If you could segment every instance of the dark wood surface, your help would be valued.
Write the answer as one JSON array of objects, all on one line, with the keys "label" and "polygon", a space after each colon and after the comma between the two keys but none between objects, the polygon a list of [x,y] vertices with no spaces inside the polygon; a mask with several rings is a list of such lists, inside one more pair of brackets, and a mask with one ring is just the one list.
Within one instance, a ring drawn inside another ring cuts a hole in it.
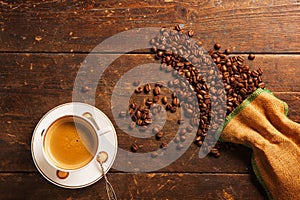
[{"label": "dark wood surface", "polygon": [[[0,199],[106,199],[103,179],[91,186],[76,190],[62,189],[49,183],[37,172],[31,157],[30,144],[33,130],[41,117],[50,109],[60,104],[72,101],[73,84],[78,70],[88,53],[102,41],[120,32],[134,28],[172,26],[179,22],[196,31],[195,39],[202,41],[206,49],[210,49],[215,42],[221,43],[223,47],[230,47],[234,54],[239,54],[246,57],[250,51],[256,54],[255,60],[246,62],[253,68],[261,67],[264,71],[263,77],[268,88],[278,97],[287,102],[290,108],[289,117],[300,124],[300,84],[299,80],[300,46],[300,28],[298,21],[300,14],[300,3],[295,0],[232,1],[228,0],[180,1],[169,0],[149,1],[71,1],[67,0],[51,1],[5,1],[0,1],[0,162]],[[251,150],[241,146],[222,149],[220,158],[206,157],[202,159],[198,158],[199,147],[193,145],[177,160],[169,166],[154,172],[137,174],[121,172],[114,169],[107,173],[120,199],[266,199],[265,194],[255,177],[251,167]],[[96,94],[96,106],[104,112],[115,124],[110,108],[110,98],[112,89],[120,77],[128,70],[145,63],[154,62],[153,55],[147,50],[121,56],[111,64],[105,73],[105,77],[99,83]],[[135,141],[116,126],[120,148],[129,149],[131,143]],[[148,150],[158,144],[150,140]],[[176,131],[174,127],[168,126],[169,132]],[[113,55],[105,50],[100,54]]]}]

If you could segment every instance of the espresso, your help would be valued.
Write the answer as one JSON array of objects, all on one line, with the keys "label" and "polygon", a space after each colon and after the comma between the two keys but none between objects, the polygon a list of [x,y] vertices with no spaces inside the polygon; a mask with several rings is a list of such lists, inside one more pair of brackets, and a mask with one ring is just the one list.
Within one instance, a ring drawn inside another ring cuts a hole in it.
[{"label": "espresso", "polygon": [[44,141],[44,148],[46,155],[50,161],[56,166],[62,169],[69,170],[73,170],[78,169],[84,166],[90,162],[93,158],[97,150],[97,136],[92,126],[83,119],[77,117],[71,116],[67,116],[57,120],[47,129]]}]

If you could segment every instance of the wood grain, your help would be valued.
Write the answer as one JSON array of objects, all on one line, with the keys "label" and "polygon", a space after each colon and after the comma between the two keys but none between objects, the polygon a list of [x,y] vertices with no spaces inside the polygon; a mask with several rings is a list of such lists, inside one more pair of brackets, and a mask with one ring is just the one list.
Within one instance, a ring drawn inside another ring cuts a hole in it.
[{"label": "wood grain", "polygon": [[[0,135],[1,149],[0,157],[5,161],[1,162],[0,169],[4,171],[27,171],[32,172],[36,170],[32,162],[30,151],[30,143],[33,130],[38,121],[47,111],[60,104],[72,101],[72,95],[73,85],[78,69],[85,58],[87,54],[76,54],[72,55],[68,54],[10,54],[4,53],[0,60],[3,65],[1,68],[1,75],[0,90],[0,106],[1,126],[2,134]],[[287,102],[290,107],[290,118],[296,122],[300,122],[299,112],[300,112],[299,100],[300,96],[300,87],[297,76],[298,69],[294,64],[299,62],[300,57],[295,55],[258,55],[254,61],[246,61],[254,68],[261,66],[265,72],[264,78],[270,91],[275,91],[275,95]],[[119,144],[121,148],[128,150],[133,142],[137,142],[140,144],[150,144],[143,147],[142,151],[148,152],[159,148],[160,143],[151,138],[148,140],[137,140],[131,137],[125,132],[119,128],[115,121],[110,109],[110,100],[113,88],[120,77],[134,67],[143,64],[153,62],[153,55],[149,54],[128,54],[122,56],[116,60],[109,66],[102,79],[98,84],[96,94],[84,94],[92,98],[96,98],[96,106],[104,112],[113,122],[117,130]],[[250,150],[239,146],[235,149],[224,149],[221,158],[217,159],[212,158],[198,159],[198,153],[199,149],[193,144],[186,153],[177,161],[171,165],[161,170],[161,172],[174,172],[178,171],[183,172],[230,172],[245,173],[249,172],[250,164]],[[173,119],[166,125],[165,130],[170,133],[166,140],[171,140],[177,130],[178,126],[174,126],[177,120]],[[10,155],[10,160],[5,159],[6,155]],[[84,85],[94,84],[87,81]],[[111,53],[104,56],[109,57]],[[279,84],[278,80],[282,80]]]},{"label": "wood grain", "polygon": [[[229,47],[236,52],[260,52],[264,53],[275,52],[299,52],[299,35],[300,29],[298,23],[300,5],[295,1],[282,0],[275,2],[271,0],[257,1],[242,1],[234,2],[229,0],[221,1],[194,1],[153,1],[149,2],[123,1],[105,1],[90,3],[83,1],[49,1],[41,2],[31,1],[21,2],[1,1],[0,14],[0,51],[27,52],[89,52],[102,41],[118,33],[135,28],[154,27],[173,27],[177,22],[186,24],[187,29],[191,28],[196,31],[196,37],[203,41],[207,49],[216,42],[220,42],[225,47]],[[121,41],[116,41],[115,51],[121,51],[117,47]]]},{"label": "wood grain", "polygon": [[[243,199],[247,200],[254,199],[264,199],[264,193],[260,192],[257,186],[257,182],[252,175],[244,174],[200,174],[180,173],[176,174],[170,173],[129,174],[119,173],[109,173],[108,177],[114,188],[119,199],[180,199],[207,199],[211,200],[220,199]],[[72,190],[59,188],[46,181],[40,174],[34,173],[18,173],[14,174],[8,173],[2,173],[0,176],[0,186],[2,191],[6,191],[0,193],[0,198],[8,200],[25,199],[58,199],[56,200],[75,199],[81,200],[90,199],[107,199],[104,181],[103,179],[93,185],[83,189]]]},{"label": "wood grain", "polygon": [[[73,90],[74,83],[78,70],[82,65],[88,54],[66,54],[32,53],[34,54],[20,53],[11,54],[5,53],[0,54],[1,72],[0,91],[28,93],[51,94],[58,94]],[[300,59],[300,55],[275,55],[270,54],[266,55],[257,55],[254,61],[245,61],[252,69],[263,68],[264,74],[262,77],[266,84],[267,88],[274,92],[300,92],[300,83],[298,80],[298,74],[300,74],[300,69],[298,66]],[[96,85],[99,89],[110,92],[122,75],[135,67],[149,63],[160,63],[153,59],[154,54],[127,54],[123,55],[119,54],[91,54],[89,60],[96,60],[92,69],[96,71],[98,67],[102,63],[112,59],[113,63],[107,66],[107,70],[102,77],[103,81],[98,83],[98,79],[96,79],[97,83],[91,83],[91,77],[84,80],[83,86]],[[240,55],[247,57],[244,53]],[[101,62],[97,60],[101,58]]]},{"label": "wood grain", "polygon": [[[8,94],[1,105],[1,118],[0,125],[1,129],[0,140],[0,159],[3,159],[0,163],[0,171],[36,171],[32,161],[30,150],[31,137],[34,129],[39,120],[47,111],[60,104],[71,101],[71,96],[50,96],[27,94],[22,94],[21,98],[19,94]],[[251,151],[244,147],[239,146],[229,149],[225,148],[221,150],[222,156],[217,159],[211,157],[207,157],[203,159],[198,158],[199,148],[192,144],[190,148],[183,155],[179,160],[159,171],[166,172],[173,172],[177,171],[182,172],[230,172],[245,173],[249,172],[250,164]],[[131,144],[135,142],[143,146],[142,151],[148,152],[159,148],[160,143],[153,138],[145,139],[134,139],[117,126],[109,108],[104,105],[98,106],[112,121],[117,130],[119,147],[129,151]],[[300,122],[299,111],[300,107],[299,103],[300,93],[275,93],[276,96],[287,102],[290,108],[289,115],[291,119],[299,123]],[[166,125],[166,129],[170,134],[165,139],[169,142],[177,131],[176,127],[171,127],[175,122],[169,121]],[[8,155],[10,159],[6,159]]]},{"label": "wood grain", "polygon": [[[106,199],[103,180],[85,189],[71,190],[58,188],[45,180],[37,171],[32,161],[30,147],[32,133],[40,118],[50,109],[60,104],[72,101],[72,91],[79,91],[80,95],[77,99],[88,103],[96,99],[95,105],[103,111],[112,121],[116,128],[120,147],[129,150],[131,143],[136,142],[143,145],[140,151],[147,152],[159,147],[159,142],[152,138],[144,140],[136,140],[118,127],[112,114],[110,101],[113,89],[122,76],[137,66],[155,62],[148,48],[136,49],[128,54],[120,56],[126,45],[132,46],[149,40],[155,32],[151,31],[146,34],[131,33],[122,41],[115,39],[101,49],[97,49],[93,57],[95,61],[102,54],[101,62],[96,62],[90,72],[79,73],[84,79],[77,80],[78,71],[89,53],[100,43],[121,32],[137,28],[154,27],[172,27],[179,23],[185,24],[185,30],[193,29],[196,33],[194,39],[202,41],[204,49],[210,50],[215,42],[219,42],[223,49],[229,47],[233,53],[244,56],[250,52],[256,53],[255,61],[245,61],[254,69],[260,67],[264,70],[263,78],[268,88],[279,98],[289,104],[289,117],[300,124],[300,85],[298,75],[300,71],[298,65],[300,61],[300,28],[299,23],[300,5],[297,0],[280,0],[246,1],[216,0],[168,0],[148,1],[122,0],[84,1],[68,0],[40,1],[34,0],[18,1],[2,0],[0,4],[0,166],[0,199]],[[251,150],[245,147],[235,145],[221,150],[221,157],[217,159],[210,157],[198,158],[199,148],[193,145],[174,163],[153,173],[142,174],[122,173],[114,169],[110,170],[109,177],[117,192],[119,199],[265,199],[265,194],[251,170]],[[101,79],[91,79],[98,74],[89,73],[97,70],[102,62],[114,57],[114,62],[107,68]],[[176,117],[172,115],[165,127],[168,132],[166,140],[170,141],[178,126],[174,125]],[[81,90],[85,87],[96,88],[96,92]],[[75,79],[80,82],[79,88],[73,89]],[[126,85],[121,96],[131,89]]]}]

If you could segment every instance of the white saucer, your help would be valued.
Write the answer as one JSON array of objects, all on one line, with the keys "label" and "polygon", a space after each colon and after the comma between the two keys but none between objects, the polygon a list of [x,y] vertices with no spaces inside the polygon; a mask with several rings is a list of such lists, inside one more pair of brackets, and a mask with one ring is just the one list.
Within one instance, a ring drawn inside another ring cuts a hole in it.
[{"label": "white saucer", "polygon": [[116,132],[111,122],[107,116],[102,112],[98,109],[90,105],[82,103],[76,102],[71,103],[63,104],[51,110],[46,114],[42,118],[37,125],[33,133],[31,147],[32,156],[35,164],[40,173],[49,181],[54,184],[61,187],[66,188],[72,188],[72,189],[85,187],[90,185],[96,182],[101,179],[103,175],[99,164],[96,160],[92,163],[86,167],[79,171],[70,172],[67,178],[63,179],[57,177],[57,170],[48,163],[45,158],[43,154],[43,144],[42,137],[43,133],[51,124],[54,120],[59,118],[65,115],[78,115],[83,116],[87,113],[92,114],[93,118],[96,123],[98,127],[111,127],[111,131],[105,134],[101,135],[100,140],[100,144],[101,152],[105,151],[108,155],[108,159],[103,163],[104,172],[107,173],[111,167],[116,157],[117,149],[117,137]]}]

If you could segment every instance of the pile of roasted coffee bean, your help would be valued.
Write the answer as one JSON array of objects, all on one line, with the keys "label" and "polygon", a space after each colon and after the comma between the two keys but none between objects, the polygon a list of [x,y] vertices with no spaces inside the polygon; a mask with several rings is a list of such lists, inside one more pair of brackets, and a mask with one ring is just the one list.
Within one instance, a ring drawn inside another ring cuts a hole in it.
[{"label": "pile of roasted coffee bean", "polygon": [[[245,59],[240,56],[228,56],[230,50],[226,48],[224,52],[220,51],[220,44],[214,44],[214,50],[210,50],[209,53],[215,63],[220,71],[222,72],[222,76],[227,96],[227,114],[231,113],[243,100],[247,98],[248,95],[253,93],[257,88],[265,88],[265,85],[261,77],[263,73],[262,69],[260,68],[256,70],[251,71],[249,66],[244,64]],[[249,54],[248,59],[252,60],[256,57],[252,54]]]},{"label": "pile of roasted coffee bean", "polygon": [[[152,84],[147,83],[147,84],[140,86],[140,82],[134,82],[133,85],[138,86],[135,90],[135,94],[138,95],[145,96],[143,102],[138,103],[133,100],[130,104],[127,112],[121,111],[119,115],[122,117],[130,116],[132,121],[128,128],[133,129],[139,126],[140,131],[146,130],[152,122],[156,115],[162,112],[162,109],[171,113],[175,113],[180,105],[179,100],[176,95],[176,92],[169,95],[163,92],[162,88],[163,84],[159,82]],[[152,127],[152,132],[157,140],[160,140],[164,135],[163,131],[161,131],[161,127],[157,126]],[[139,145],[133,143],[130,149],[134,152],[138,151]],[[166,148],[168,143],[162,142],[160,146],[162,148]],[[181,138],[182,141],[185,138]]]},{"label": "pile of roasted coffee bean", "polygon": [[[162,108],[158,103],[165,105],[165,110],[175,113],[179,106],[184,110],[184,114],[190,119],[188,127],[179,131],[182,137],[191,131],[193,126],[198,126],[195,138],[195,144],[207,149],[214,157],[220,157],[219,149],[220,145],[219,141],[214,147],[214,143],[210,144],[209,137],[214,137],[213,135],[207,134],[209,129],[213,132],[218,132],[220,127],[215,124],[222,124],[222,119],[234,110],[238,105],[258,88],[264,88],[265,86],[261,77],[263,73],[262,69],[250,70],[250,67],[244,63],[245,59],[241,56],[230,56],[230,49],[221,50],[221,44],[215,44],[212,50],[206,52],[202,47],[202,43],[191,39],[194,35],[193,29],[185,32],[183,25],[178,25],[173,29],[162,28],[159,34],[155,38],[151,39],[152,50],[155,54],[155,58],[161,61],[161,71],[172,74],[176,79],[167,83],[169,87],[173,89],[172,97],[161,96],[162,83],[157,83],[154,85],[148,84],[136,88],[135,93],[153,94],[152,98],[146,98],[143,105],[138,105],[134,102],[130,104],[127,114],[131,116],[132,121],[128,128],[134,129],[137,125],[145,128],[152,123],[152,116],[160,112]],[[155,126],[153,132],[158,140],[163,137],[163,133]],[[138,149],[138,145],[133,143],[131,150],[135,153]],[[251,53],[247,59],[252,60],[256,57]],[[192,97],[196,92],[197,101],[195,102]],[[167,144],[162,142],[161,147],[166,148]],[[226,109],[221,109],[221,105],[227,105]],[[179,124],[183,123],[181,119],[177,119]],[[221,86],[216,83],[220,78]],[[217,122],[221,119],[220,123],[213,124],[212,121]],[[216,112],[211,108],[217,108],[218,112]],[[208,138],[206,143],[203,142],[205,138]],[[226,95],[226,100],[221,98]],[[168,98],[172,98],[169,104]],[[182,138],[175,138],[174,141]],[[140,85],[133,83],[137,86]]]}]

